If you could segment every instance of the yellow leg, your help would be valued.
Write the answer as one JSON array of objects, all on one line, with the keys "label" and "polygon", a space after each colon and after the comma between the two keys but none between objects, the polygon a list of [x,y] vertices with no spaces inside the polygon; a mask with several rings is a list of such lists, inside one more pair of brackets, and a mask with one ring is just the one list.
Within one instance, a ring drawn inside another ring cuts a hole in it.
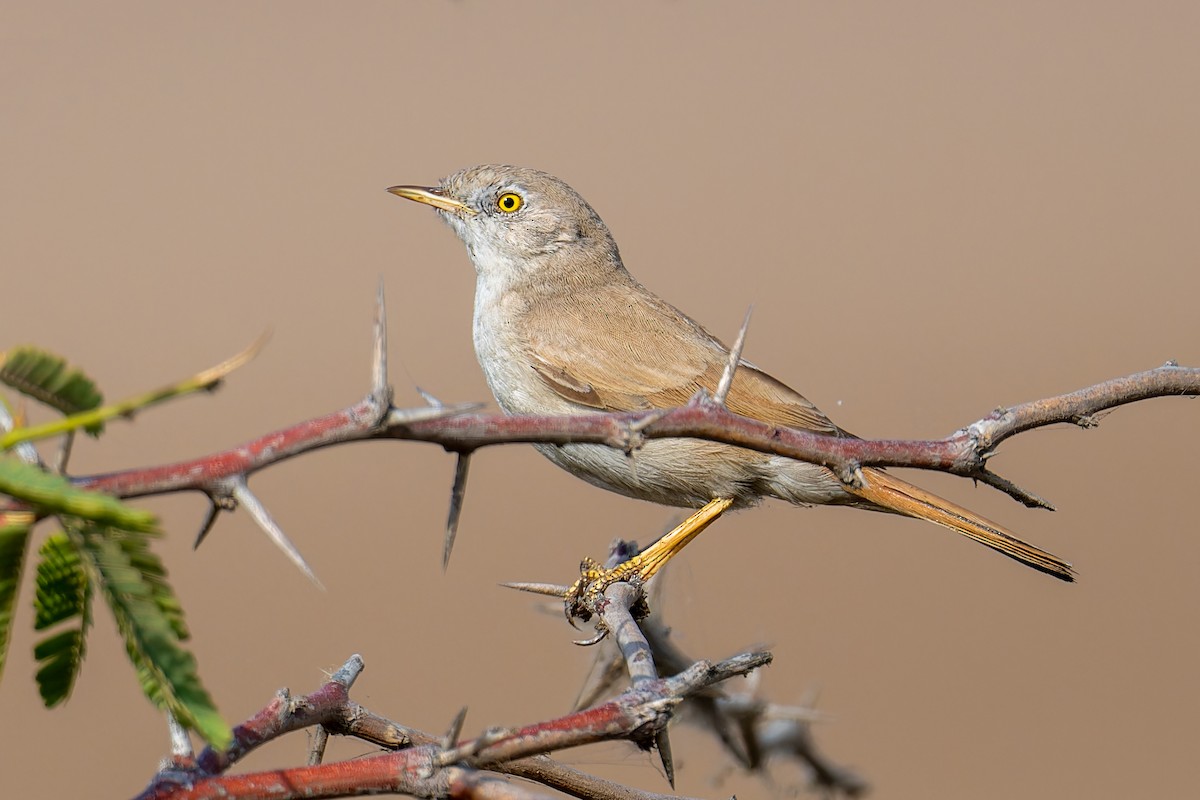
[{"label": "yellow leg", "polygon": [[609,585],[622,581],[646,582],[698,535],[730,507],[733,501],[729,498],[718,498],[712,500],[639,554],[610,569],[606,569],[592,559],[585,559],[581,565],[581,577],[568,591],[565,598],[569,616],[582,605],[586,606],[599,597]]}]

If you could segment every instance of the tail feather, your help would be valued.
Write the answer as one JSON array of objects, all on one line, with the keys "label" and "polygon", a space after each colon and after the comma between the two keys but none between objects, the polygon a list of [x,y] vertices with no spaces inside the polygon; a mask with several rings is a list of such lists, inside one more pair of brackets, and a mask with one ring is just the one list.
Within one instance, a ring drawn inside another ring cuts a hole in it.
[{"label": "tail feather", "polygon": [[998,551],[1033,568],[1072,583],[1075,578],[1070,564],[1053,555],[1023,541],[1001,526],[983,518],[964,508],[875,468],[864,468],[862,472],[866,480],[864,486],[849,488],[853,494],[875,505],[896,513],[929,521],[948,528]]}]

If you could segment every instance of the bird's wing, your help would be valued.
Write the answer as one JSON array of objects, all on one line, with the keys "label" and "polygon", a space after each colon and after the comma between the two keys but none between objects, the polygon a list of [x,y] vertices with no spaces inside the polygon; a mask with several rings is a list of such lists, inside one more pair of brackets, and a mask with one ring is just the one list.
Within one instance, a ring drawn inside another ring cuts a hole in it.
[{"label": "bird's wing", "polygon": [[[549,388],[570,401],[595,409],[623,411],[681,406],[700,388],[714,392],[728,359],[728,349],[696,323],[656,298],[635,295],[618,303],[600,293],[589,303],[567,304],[576,317],[570,326],[537,324],[537,317],[530,318],[525,332],[533,345],[530,365]],[[863,485],[845,488],[871,507],[929,521],[951,529],[1062,580],[1075,580],[1070,564],[1017,538],[1008,529],[874,467],[862,469]],[[752,365],[743,363],[736,372],[726,403],[732,412],[773,424],[835,435],[846,435],[807,399]],[[577,330],[600,327],[596,318],[587,315],[604,313],[603,329],[613,332],[611,338],[603,341],[578,337]]]},{"label": "bird's wing", "polygon": [[[569,401],[600,410],[624,411],[674,407],[685,404],[701,388],[714,393],[728,360],[728,348],[694,321],[644,290],[620,293],[599,289],[573,295],[567,303],[560,298],[551,306],[531,308],[519,322],[530,345],[529,365],[549,388]],[[814,404],[792,389],[746,362],[739,364],[726,402],[732,412],[778,425],[836,435],[843,434]],[[608,330],[605,338],[579,336],[579,330]]]}]

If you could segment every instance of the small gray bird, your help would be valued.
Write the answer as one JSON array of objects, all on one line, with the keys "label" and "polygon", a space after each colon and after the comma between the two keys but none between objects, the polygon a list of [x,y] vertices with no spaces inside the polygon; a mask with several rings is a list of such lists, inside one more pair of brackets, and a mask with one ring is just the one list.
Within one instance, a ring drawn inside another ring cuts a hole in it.
[{"label": "small gray bird", "polygon": [[[626,270],[609,229],[588,203],[566,183],[542,171],[486,164],[452,174],[435,187],[395,186],[389,192],[433,207],[465,244],[477,272],[473,330],[476,354],[493,395],[506,413],[561,414],[667,408],[685,404],[701,387],[713,393],[729,359],[729,348],[696,322],[639,284]],[[732,507],[747,507],[769,496],[798,505],[832,504],[907,515],[945,526],[1032,567],[1069,582],[1074,578],[1069,563],[1022,541],[1001,526],[876,468],[863,468],[863,486],[847,486],[825,467],[715,442],[692,439],[658,439],[647,442],[633,460],[620,451],[599,445],[537,445],[540,452],[565,470],[604,489],[666,505],[698,508],[720,498],[732,499]],[[726,400],[730,411],[758,420],[835,437],[850,437],[803,396],[748,362],[740,362]]]}]

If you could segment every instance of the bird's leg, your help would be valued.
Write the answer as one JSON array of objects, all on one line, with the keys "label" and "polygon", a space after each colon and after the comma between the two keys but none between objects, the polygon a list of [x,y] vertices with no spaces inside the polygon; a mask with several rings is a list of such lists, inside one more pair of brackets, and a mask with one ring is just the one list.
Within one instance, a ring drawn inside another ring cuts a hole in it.
[{"label": "bird's leg", "polygon": [[718,498],[712,500],[640,553],[610,569],[605,568],[590,558],[581,562],[581,576],[563,597],[568,620],[577,617],[589,619],[593,609],[609,585],[625,580],[639,586],[646,582],[693,539],[728,509],[732,504],[732,498]]}]

